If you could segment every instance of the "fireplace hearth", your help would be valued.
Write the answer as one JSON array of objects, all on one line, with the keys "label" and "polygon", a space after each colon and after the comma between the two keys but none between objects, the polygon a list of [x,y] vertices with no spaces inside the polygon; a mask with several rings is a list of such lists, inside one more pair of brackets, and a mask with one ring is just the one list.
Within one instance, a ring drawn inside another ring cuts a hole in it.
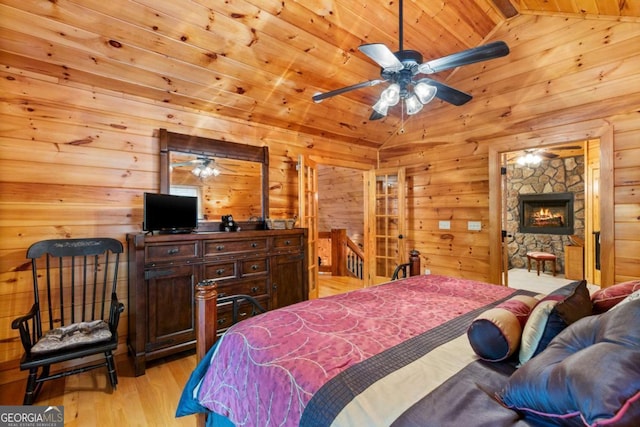
[{"label": "fireplace hearth", "polygon": [[524,233],[547,234],[555,234],[570,235],[574,233],[573,227],[574,205],[574,193],[545,193],[543,194],[528,194],[519,196],[520,217],[519,232]]}]

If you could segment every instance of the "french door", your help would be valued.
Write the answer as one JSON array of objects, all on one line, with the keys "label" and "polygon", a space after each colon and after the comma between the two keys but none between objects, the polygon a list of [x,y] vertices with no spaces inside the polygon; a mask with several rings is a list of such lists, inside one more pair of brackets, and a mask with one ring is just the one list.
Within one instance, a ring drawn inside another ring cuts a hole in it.
[{"label": "french door", "polygon": [[299,207],[299,215],[300,227],[307,228],[308,234],[307,248],[305,252],[307,259],[307,273],[309,285],[309,299],[318,298],[318,273],[319,271],[317,250],[318,244],[318,171],[316,163],[301,154],[298,159]]},{"label": "french door", "polygon": [[397,265],[406,262],[407,256],[405,241],[406,184],[405,179],[405,168],[397,169],[381,169],[365,172],[365,239],[366,243],[365,252],[365,286],[369,286],[390,280]]}]

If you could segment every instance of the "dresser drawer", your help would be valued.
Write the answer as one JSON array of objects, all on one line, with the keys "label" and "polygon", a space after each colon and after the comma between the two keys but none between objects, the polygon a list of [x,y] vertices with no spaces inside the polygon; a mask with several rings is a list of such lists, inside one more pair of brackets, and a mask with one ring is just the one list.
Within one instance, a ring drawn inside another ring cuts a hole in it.
[{"label": "dresser drawer", "polygon": [[238,276],[236,268],[236,264],[233,260],[225,263],[212,263],[204,265],[204,280],[219,280],[232,279]]},{"label": "dresser drawer", "polygon": [[[230,302],[218,306],[217,313],[217,327],[218,331],[226,329],[232,325],[232,303]],[[253,305],[249,302],[245,301],[239,303],[238,310],[238,321],[244,320],[253,316]],[[258,297],[256,299],[261,306],[268,311],[268,297]]]},{"label": "dresser drawer", "polygon": [[255,275],[263,275],[267,273],[268,269],[268,263],[267,259],[263,258],[255,259],[244,260],[240,262],[240,275],[244,277]]},{"label": "dresser drawer", "polygon": [[221,282],[217,284],[218,297],[242,294],[249,295],[254,297],[267,295],[268,293],[266,278],[262,279],[249,280],[241,282],[234,281],[232,282]]},{"label": "dresser drawer", "polygon": [[199,249],[198,251],[199,242],[196,241],[192,242],[182,242],[162,244],[150,244],[145,247],[145,264],[151,264],[161,262],[167,262],[186,261],[190,259],[195,259],[199,257]]},{"label": "dresser drawer", "polygon": [[225,255],[242,253],[260,251],[266,250],[267,246],[267,240],[264,238],[259,238],[255,239],[222,241],[204,241],[204,256],[207,257]]},{"label": "dresser drawer", "polygon": [[280,250],[285,249],[289,249],[298,250],[302,249],[303,235],[292,235],[290,236],[278,236],[273,239],[273,243],[274,249],[278,249]]}]

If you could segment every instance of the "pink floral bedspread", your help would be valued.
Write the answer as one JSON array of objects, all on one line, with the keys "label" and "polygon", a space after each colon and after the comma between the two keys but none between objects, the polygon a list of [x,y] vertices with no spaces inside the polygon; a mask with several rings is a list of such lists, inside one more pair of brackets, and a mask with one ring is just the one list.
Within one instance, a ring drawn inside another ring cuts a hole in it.
[{"label": "pink floral bedspread", "polygon": [[336,296],[307,301],[266,313],[238,323],[225,334],[220,342],[198,392],[198,399],[203,406],[230,419],[236,426],[297,426],[304,409],[314,393],[325,383],[343,370],[395,345],[463,314],[479,308],[513,293],[513,289],[457,278],[431,275],[414,277]]}]

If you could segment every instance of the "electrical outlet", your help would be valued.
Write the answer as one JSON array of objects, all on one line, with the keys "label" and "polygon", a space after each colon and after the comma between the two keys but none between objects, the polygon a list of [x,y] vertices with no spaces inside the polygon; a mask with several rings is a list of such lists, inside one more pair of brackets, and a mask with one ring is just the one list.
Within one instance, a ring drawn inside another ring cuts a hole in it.
[{"label": "electrical outlet", "polygon": [[440,221],[439,222],[439,229],[442,230],[450,230],[450,221],[446,220],[442,220]]},{"label": "electrical outlet", "polygon": [[430,275],[431,273],[430,269],[426,268],[425,267],[424,274],[425,275]]},{"label": "electrical outlet", "polygon": [[468,221],[468,230],[475,231],[481,231],[482,227],[482,225],[480,221]]}]

